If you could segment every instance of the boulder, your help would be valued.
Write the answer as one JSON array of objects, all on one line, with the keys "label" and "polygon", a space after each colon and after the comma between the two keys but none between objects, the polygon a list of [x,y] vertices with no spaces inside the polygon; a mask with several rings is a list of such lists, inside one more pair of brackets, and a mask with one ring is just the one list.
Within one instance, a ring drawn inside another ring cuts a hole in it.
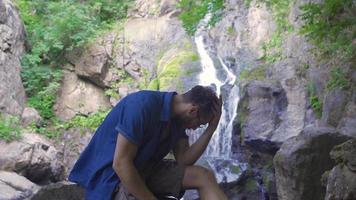
[{"label": "boulder", "polygon": [[33,183],[24,177],[19,175],[14,172],[2,171],[0,171],[0,200],[4,200],[25,199],[31,196],[37,192],[40,188],[39,186]]},{"label": "boulder", "polygon": [[37,110],[33,108],[27,107],[26,106],[22,114],[22,124],[23,126],[27,126],[33,123],[38,123],[42,119]]},{"label": "boulder", "polygon": [[65,177],[69,177],[68,176],[75,163],[78,159],[80,155],[83,151],[90,141],[92,136],[92,131],[86,129],[72,128],[71,129],[65,130],[62,135],[61,138],[61,143],[57,147],[63,154],[63,162],[65,170]]},{"label": "boulder", "polygon": [[47,200],[51,199],[56,200],[84,200],[85,198],[85,190],[81,187],[76,184],[66,181],[63,181],[55,183],[44,186],[34,195],[29,199],[34,200]]},{"label": "boulder", "polygon": [[279,86],[281,85],[258,81],[254,81],[247,84],[243,90],[242,95],[238,108],[238,116],[242,130],[241,137],[244,143],[257,151],[266,152],[270,152],[272,153],[278,150],[280,144],[272,140],[274,131],[280,124],[281,120],[280,118],[282,113],[285,112],[288,102],[284,90]]},{"label": "boulder", "polygon": [[339,88],[336,88],[327,92],[325,95],[323,102],[322,117],[322,121],[325,126],[328,126],[337,127],[340,120],[344,114],[346,103],[347,105],[347,93],[346,91]]},{"label": "boulder", "polygon": [[339,164],[333,168],[328,174],[328,178],[326,187],[326,191],[325,200],[351,200],[356,199],[356,143],[356,139],[348,141],[333,148],[332,152],[330,154],[332,158]]},{"label": "boulder", "polygon": [[98,38],[94,45],[89,46],[84,52],[80,58],[75,62],[75,71],[78,76],[84,79],[86,79],[99,86],[100,87],[108,87],[111,76],[109,69],[111,63],[112,57],[113,45],[118,36],[114,33],[109,33],[102,36]]},{"label": "boulder", "polygon": [[19,141],[15,141],[8,143],[4,141],[0,141],[0,170],[13,171],[25,177],[35,183],[44,183],[61,180],[64,178],[64,166],[62,160],[62,154],[55,148],[53,144],[42,136],[38,135],[39,134],[24,133],[22,139]]},{"label": "boulder", "polygon": [[0,83],[0,113],[5,113],[13,115],[21,116],[22,113],[25,106],[25,100],[26,100],[24,88],[21,80],[20,73],[21,70],[20,57],[25,50],[25,29],[17,10],[11,2],[7,0],[2,0],[0,3]]},{"label": "boulder", "polygon": [[310,127],[304,129],[301,134],[284,142],[280,149],[276,154],[274,158],[274,164],[278,197],[281,200],[287,200],[322,199],[325,195],[325,188],[322,187],[321,182],[322,174],[326,171],[331,169],[336,163],[330,158],[329,154],[333,147],[344,142],[350,138],[346,136],[339,134],[335,129],[322,127]]},{"label": "boulder", "polygon": [[345,107],[345,112],[343,113],[343,117],[340,121],[337,127],[341,134],[347,135],[352,137],[356,137],[356,101],[350,101]]},{"label": "boulder", "polygon": [[273,68],[273,79],[279,82],[285,92],[287,99],[288,105],[285,111],[280,118],[281,121],[280,126],[276,127],[275,131],[272,138],[272,141],[279,142],[281,143],[292,137],[297,136],[302,130],[304,126],[305,118],[305,109],[307,106],[305,84],[303,80],[296,76],[296,69],[300,64],[298,59],[291,59],[293,58],[280,61],[275,64]]},{"label": "boulder", "polygon": [[62,120],[67,120],[72,118],[78,114],[84,115],[88,115],[97,111],[101,109],[106,109],[111,108],[109,98],[105,95],[103,90],[95,85],[85,81],[78,78],[76,74],[68,71],[64,71],[63,76],[62,85],[59,92],[54,109],[57,116]]}]

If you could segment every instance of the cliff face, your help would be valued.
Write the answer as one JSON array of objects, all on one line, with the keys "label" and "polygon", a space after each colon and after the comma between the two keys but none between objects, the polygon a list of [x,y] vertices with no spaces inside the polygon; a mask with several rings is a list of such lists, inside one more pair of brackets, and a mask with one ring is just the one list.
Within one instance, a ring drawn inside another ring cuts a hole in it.
[{"label": "cliff face", "polygon": [[25,32],[23,24],[20,18],[17,10],[12,3],[6,0],[1,0],[0,3],[0,84],[0,112],[17,116],[21,115],[24,109],[26,100],[24,88],[20,76],[20,72],[21,68],[20,63],[20,57],[25,49],[24,43],[25,41]]}]

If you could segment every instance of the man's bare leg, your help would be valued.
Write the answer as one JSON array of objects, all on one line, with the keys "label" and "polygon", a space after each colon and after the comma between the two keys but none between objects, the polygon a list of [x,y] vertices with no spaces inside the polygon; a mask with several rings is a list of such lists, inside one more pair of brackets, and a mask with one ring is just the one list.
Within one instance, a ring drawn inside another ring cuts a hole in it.
[{"label": "man's bare leg", "polygon": [[213,173],[209,170],[203,167],[197,166],[190,166],[186,167],[184,176],[183,181],[183,188],[186,189],[198,189],[200,196],[201,200],[227,200],[226,196],[220,188]]}]

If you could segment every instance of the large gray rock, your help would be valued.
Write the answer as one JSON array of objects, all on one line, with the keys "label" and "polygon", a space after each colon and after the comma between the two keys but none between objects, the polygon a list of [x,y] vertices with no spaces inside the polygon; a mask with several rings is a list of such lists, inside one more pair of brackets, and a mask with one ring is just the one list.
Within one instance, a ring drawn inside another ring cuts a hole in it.
[{"label": "large gray rock", "polygon": [[61,142],[59,146],[57,146],[57,150],[58,148],[63,154],[63,162],[65,170],[65,177],[67,177],[75,163],[78,159],[80,155],[83,151],[90,141],[92,137],[92,131],[86,129],[72,128],[64,131],[61,137]]},{"label": "large gray rock", "polygon": [[347,135],[352,137],[356,137],[356,102],[354,101],[352,101],[348,103],[345,108],[345,112],[343,113],[343,117],[340,121],[338,127],[339,130],[341,134]]},{"label": "large gray rock", "polygon": [[280,120],[281,115],[286,109],[288,103],[284,92],[280,85],[258,81],[254,81],[246,85],[246,86],[243,90],[242,98],[241,98],[238,109],[238,116],[240,120],[242,130],[242,134],[241,138],[243,139],[244,143],[252,147],[253,149],[264,152],[274,152],[278,149],[280,144],[273,141],[272,138],[275,130],[280,124],[281,118]]},{"label": "large gray rock", "polygon": [[24,177],[17,174],[13,172],[1,171],[0,172],[0,199],[3,200],[25,199],[36,193],[39,189],[41,188]]},{"label": "large gray rock", "polygon": [[25,32],[23,24],[19,16],[18,12],[14,6],[10,1],[6,0],[1,0],[0,3],[0,84],[0,113],[4,113],[21,116],[25,105],[25,93],[23,85],[21,81],[20,72],[21,68],[20,61],[20,57],[25,50],[24,46]]},{"label": "large gray rock", "polygon": [[335,127],[337,127],[340,120],[344,114],[345,107],[347,102],[347,93],[346,91],[339,88],[336,88],[332,90],[326,93],[326,94],[323,101],[322,117],[322,121],[327,127],[327,125]]},{"label": "large gray rock", "polygon": [[326,193],[325,200],[351,200],[356,199],[356,142],[355,138],[335,147],[332,151],[330,156],[339,164],[333,168],[329,173],[326,188]]},{"label": "large gray rock", "polygon": [[304,129],[302,133],[296,137],[290,139],[285,142],[277,153],[274,158],[274,163],[278,197],[281,200],[298,200],[311,199],[316,200],[323,199],[325,195],[325,190],[321,184],[321,177],[324,172],[331,169],[336,163],[330,158],[329,153],[333,147],[346,141],[349,137],[340,134],[333,129],[329,128],[324,128],[310,127],[305,129]]},{"label": "large gray rock", "polygon": [[109,71],[109,66],[110,68],[112,58],[113,44],[118,36],[114,33],[108,33],[98,38],[94,45],[90,46],[86,49],[82,55],[75,63],[75,70],[76,74],[82,78],[86,79],[101,87],[109,87],[109,82],[111,78],[111,71]]},{"label": "large gray rock", "polygon": [[48,199],[55,200],[84,200],[85,198],[85,190],[81,187],[76,184],[70,183],[72,182],[63,181],[44,186],[34,195],[29,199],[34,200],[50,200]]},{"label": "large gray rock", "polygon": [[33,108],[29,107],[25,107],[24,111],[23,112],[21,117],[22,119],[21,121],[23,126],[27,126],[33,123],[37,123],[42,119],[37,110]]},{"label": "large gray rock", "polygon": [[61,119],[66,120],[70,119],[78,114],[84,115],[88,115],[97,111],[101,109],[107,109],[111,107],[108,97],[104,95],[103,90],[95,85],[94,85],[89,82],[84,81],[78,78],[76,74],[65,70],[63,76],[62,84],[54,107],[56,115]]},{"label": "large gray rock", "polygon": [[22,139],[19,141],[14,141],[10,143],[7,143],[3,141],[0,141],[0,170],[13,171],[27,178],[33,182],[38,183],[46,183],[52,181],[56,181],[64,179],[64,167],[62,161],[62,155],[53,145],[53,144],[43,137],[37,134],[32,134],[24,133]]},{"label": "large gray rock", "polygon": [[273,77],[280,82],[282,87],[285,92],[287,97],[288,105],[286,110],[281,117],[281,123],[279,127],[276,127],[272,140],[277,142],[283,142],[290,138],[298,135],[304,127],[306,100],[305,83],[300,79],[296,75],[296,69],[300,64],[297,59],[287,59],[276,63],[274,66]]}]

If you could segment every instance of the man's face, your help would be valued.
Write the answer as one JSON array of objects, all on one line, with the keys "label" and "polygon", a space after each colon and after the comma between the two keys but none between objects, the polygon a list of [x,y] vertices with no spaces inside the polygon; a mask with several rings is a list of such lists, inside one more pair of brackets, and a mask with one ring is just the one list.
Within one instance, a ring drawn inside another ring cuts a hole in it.
[{"label": "man's face", "polygon": [[184,128],[188,129],[192,129],[194,130],[210,122],[208,121],[211,121],[212,117],[213,116],[206,116],[202,115],[199,111],[198,106],[193,105],[189,105],[187,109],[182,115],[180,119]]}]

